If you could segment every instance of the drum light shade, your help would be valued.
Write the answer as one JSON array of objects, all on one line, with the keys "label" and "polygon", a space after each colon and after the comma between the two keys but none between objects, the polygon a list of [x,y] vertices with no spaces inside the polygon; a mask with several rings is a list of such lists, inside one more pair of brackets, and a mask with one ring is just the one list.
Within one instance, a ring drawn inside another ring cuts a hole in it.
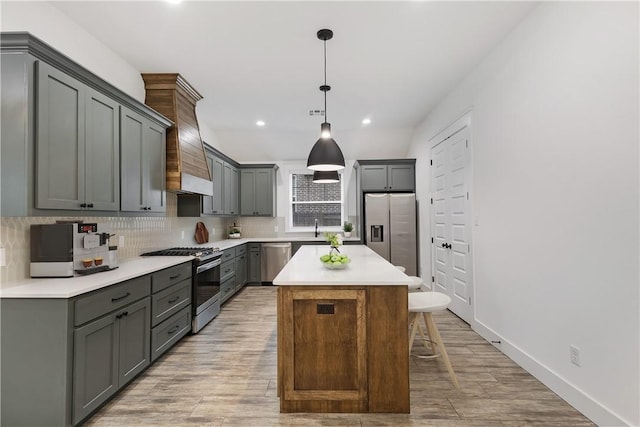
[{"label": "drum light shade", "polygon": [[335,183],[339,182],[339,175],[337,171],[314,171],[313,178],[313,183]]}]

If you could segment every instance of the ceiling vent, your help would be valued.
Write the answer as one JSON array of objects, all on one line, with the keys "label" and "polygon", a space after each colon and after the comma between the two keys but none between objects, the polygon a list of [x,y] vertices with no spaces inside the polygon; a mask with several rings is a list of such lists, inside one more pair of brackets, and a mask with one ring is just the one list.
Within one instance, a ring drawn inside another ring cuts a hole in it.
[{"label": "ceiling vent", "polygon": [[168,191],[213,195],[213,188],[212,179],[205,153],[196,115],[195,104],[203,97],[178,73],[143,73],[142,77],[145,83],[145,104],[156,110],[174,122],[174,126],[167,131],[166,162],[166,183]]}]

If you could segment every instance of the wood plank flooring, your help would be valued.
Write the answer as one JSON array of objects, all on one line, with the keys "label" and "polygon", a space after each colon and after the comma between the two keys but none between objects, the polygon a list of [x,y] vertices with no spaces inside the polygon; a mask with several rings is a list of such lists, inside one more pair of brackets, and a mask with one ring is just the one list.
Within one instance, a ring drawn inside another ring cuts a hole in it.
[{"label": "wood plank flooring", "polygon": [[[247,286],[223,307],[221,314],[198,334],[186,337],[87,421],[85,426],[243,426],[258,427],[281,426],[422,426],[457,427],[594,426],[589,420],[471,330],[466,323],[447,311],[434,315],[460,383],[460,390],[455,389],[449,379],[444,363],[438,359],[411,358],[411,414],[280,414],[276,388],[276,287]],[[414,352],[426,351],[420,342],[415,342]]]}]

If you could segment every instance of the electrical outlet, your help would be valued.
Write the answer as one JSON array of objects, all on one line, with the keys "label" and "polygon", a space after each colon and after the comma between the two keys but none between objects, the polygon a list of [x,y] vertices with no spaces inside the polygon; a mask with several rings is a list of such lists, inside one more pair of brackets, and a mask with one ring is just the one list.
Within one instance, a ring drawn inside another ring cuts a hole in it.
[{"label": "electrical outlet", "polygon": [[0,267],[2,267],[6,266],[6,262],[5,249],[4,247],[0,247]]},{"label": "electrical outlet", "polygon": [[125,237],[121,235],[119,236],[118,237],[118,247],[121,248],[125,246]]},{"label": "electrical outlet", "polygon": [[181,239],[184,239],[185,237],[185,231],[183,230],[181,230]]},{"label": "electrical outlet", "polygon": [[580,349],[577,347],[571,344],[570,349],[570,362],[577,366],[580,366]]}]

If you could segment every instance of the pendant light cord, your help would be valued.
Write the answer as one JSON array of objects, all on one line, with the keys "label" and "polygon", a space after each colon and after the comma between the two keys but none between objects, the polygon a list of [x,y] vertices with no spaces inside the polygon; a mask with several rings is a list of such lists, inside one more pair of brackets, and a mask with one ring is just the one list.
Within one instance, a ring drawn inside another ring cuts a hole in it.
[{"label": "pendant light cord", "polygon": [[327,86],[326,80],[327,82],[326,73],[326,38],[324,41],[324,84],[325,88],[324,93],[324,103],[325,105],[324,114],[325,124],[327,121],[327,106],[326,108],[327,103],[326,101],[327,95],[327,91],[326,84]]}]

